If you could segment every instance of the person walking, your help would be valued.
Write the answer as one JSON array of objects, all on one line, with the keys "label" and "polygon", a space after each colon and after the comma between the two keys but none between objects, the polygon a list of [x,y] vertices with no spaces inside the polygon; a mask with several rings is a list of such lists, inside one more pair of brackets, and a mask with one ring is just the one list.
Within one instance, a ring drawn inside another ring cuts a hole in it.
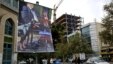
[{"label": "person walking", "polygon": [[77,64],[77,57],[75,57],[75,61],[74,59],[75,64]]},{"label": "person walking", "polygon": [[78,56],[77,60],[77,64],[80,64],[80,58]]},{"label": "person walking", "polygon": [[42,63],[45,64],[47,64],[47,59],[43,58],[45,59],[42,59]]},{"label": "person walking", "polygon": [[53,64],[54,60],[52,57],[50,60],[50,64]]}]

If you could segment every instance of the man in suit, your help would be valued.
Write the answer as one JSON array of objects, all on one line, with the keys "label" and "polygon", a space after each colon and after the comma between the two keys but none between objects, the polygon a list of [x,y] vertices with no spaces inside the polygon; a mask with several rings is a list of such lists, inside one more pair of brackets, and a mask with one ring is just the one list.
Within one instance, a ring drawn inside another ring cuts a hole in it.
[{"label": "man in suit", "polygon": [[[23,35],[22,35],[20,40],[19,43],[20,44],[19,47],[22,51],[24,47],[25,48],[26,48],[25,44],[32,43],[33,37],[33,27],[34,23],[39,23],[38,16],[36,14],[35,10],[32,8],[34,8],[34,4],[27,2],[26,3],[23,7],[22,5],[22,10],[20,12],[21,17],[20,15],[21,19],[21,23],[22,22],[20,26],[18,27],[21,28],[23,31]],[[38,27],[38,24],[37,25]]]}]

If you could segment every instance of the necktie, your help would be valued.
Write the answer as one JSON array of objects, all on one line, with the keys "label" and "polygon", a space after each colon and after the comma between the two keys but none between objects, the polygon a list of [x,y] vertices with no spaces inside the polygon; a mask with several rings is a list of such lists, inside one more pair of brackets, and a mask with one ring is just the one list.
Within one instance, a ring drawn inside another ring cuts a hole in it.
[{"label": "necktie", "polygon": [[36,14],[32,9],[31,12],[33,15],[35,21],[38,22],[38,19]]}]

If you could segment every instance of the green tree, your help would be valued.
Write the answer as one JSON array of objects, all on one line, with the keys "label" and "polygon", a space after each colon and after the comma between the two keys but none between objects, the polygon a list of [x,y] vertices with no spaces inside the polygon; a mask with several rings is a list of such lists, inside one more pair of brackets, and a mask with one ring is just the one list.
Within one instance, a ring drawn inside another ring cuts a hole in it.
[{"label": "green tree", "polygon": [[56,56],[62,58],[63,58],[63,63],[64,63],[68,56],[69,56],[75,53],[91,53],[92,51],[89,45],[85,39],[81,37],[79,33],[78,33],[75,35],[69,38],[69,42],[67,43],[68,42],[63,40],[65,40],[64,36],[65,34],[64,30],[64,26],[62,25],[56,25],[56,24],[52,26],[52,32],[54,41],[53,39],[53,41],[57,43],[56,46]]},{"label": "green tree", "polygon": [[[99,33],[100,36],[100,40],[101,38],[102,43],[109,45],[108,47],[107,45],[107,50],[105,51],[109,53],[109,50],[112,45],[113,47],[113,2],[110,3],[104,6],[104,9],[106,13],[106,15],[102,20],[102,25],[104,28],[104,30],[100,32],[100,35]],[[107,59],[110,59],[110,55],[106,55],[108,56]]]},{"label": "green tree", "polygon": [[68,43],[58,43],[56,46],[56,55],[58,58],[62,58],[63,60],[63,64],[64,64],[66,60],[68,55],[69,55],[69,47]]},{"label": "green tree", "polygon": [[52,34],[53,40],[55,47],[56,51],[55,54],[58,58],[59,57],[63,59],[63,63],[64,63],[68,54],[68,45],[66,41],[64,41],[65,39],[64,35],[65,35],[64,29],[65,31],[65,26],[58,24],[53,24],[52,27]]},{"label": "green tree", "polygon": [[99,36],[100,34],[100,38],[103,43],[108,44],[113,46],[113,2],[109,3],[109,4],[104,6],[104,10],[108,13],[106,15],[102,20],[102,25],[104,28],[105,29],[101,32],[100,32]]},{"label": "green tree", "polygon": [[57,47],[55,46],[57,43],[61,43],[62,42],[63,43],[64,38],[63,40],[64,34],[64,26],[59,24],[52,24],[52,36],[54,44],[55,49]]},{"label": "green tree", "polygon": [[82,36],[78,33],[75,34],[75,35],[69,38],[69,43],[71,43],[70,48],[69,48],[71,53],[92,53],[93,51],[92,52],[91,47],[88,43],[85,38],[81,37]]}]

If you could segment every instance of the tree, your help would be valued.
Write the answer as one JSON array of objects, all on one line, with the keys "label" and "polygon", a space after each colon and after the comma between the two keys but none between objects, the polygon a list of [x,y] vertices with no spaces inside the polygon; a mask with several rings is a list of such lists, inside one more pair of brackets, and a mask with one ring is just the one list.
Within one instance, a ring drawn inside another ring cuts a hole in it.
[{"label": "tree", "polygon": [[[100,41],[101,39],[102,43],[109,45],[107,48],[107,51],[105,51],[109,53],[110,46],[113,46],[113,2],[110,3],[104,6],[104,10],[105,10],[107,14],[106,15],[102,20],[102,25],[104,28],[104,30],[100,32],[100,35],[99,33],[100,36]],[[110,56],[109,54],[108,56]]]},{"label": "tree", "polygon": [[69,44],[67,43],[58,43],[56,46],[56,56],[62,58],[63,60],[63,64],[64,64],[65,60],[66,62],[67,57],[69,54]]},{"label": "tree", "polygon": [[64,30],[64,26],[62,25],[55,24],[53,25],[52,26],[52,31],[53,39],[55,40],[53,40],[56,44],[57,42],[56,47],[56,56],[59,57],[63,58],[63,63],[64,63],[68,56],[69,56],[75,53],[83,53],[81,52],[87,53],[91,53],[92,51],[89,45],[85,39],[81,37],[79,33],[78,33],[75,35],[69,38],[69,43],[66,43],[68,42],[63,40],[65,40],[64,36],[65,34]]},{"label": "tree", "polygon": [[53,24],[52,27],[52,34],[53,40],[55,47],[56,50],[55,55],[58,57],[63,58],[63,63],[64,63],[68,54],[68,46],[67,42],[63,41],[66,39],[64,38],[65,32],[64,33],[65,26],[63,25],[57,24]]},{"label": "tree", "polygon": [[108,13],[107,14],[102,20],[103,25],[102,23],[102,25],[104,28],[105,29],[101,32],[100,32],[99,36],[100,34],[100,38],[102,42],[106,44],[113,45],[113,2],[109,3],[109,4],[104,6],[104,10]]},{"label": "tree", "polygon": [[54,44],[55,49],[57,47],[55,46],[58,42],[59,43],[63,42],[64,31],[62,30],[64,30],[64,26],[59,24],[53,24],[52,27],[52,36]]},{"label": "tree", "polygon": [[71,53],[92,53],[91,47],[86,40],[86,39],[79,35],[81,34],[77,33],[75,35],[69,38],[69,43],[71,43],[70,48],[69,48]]}]

